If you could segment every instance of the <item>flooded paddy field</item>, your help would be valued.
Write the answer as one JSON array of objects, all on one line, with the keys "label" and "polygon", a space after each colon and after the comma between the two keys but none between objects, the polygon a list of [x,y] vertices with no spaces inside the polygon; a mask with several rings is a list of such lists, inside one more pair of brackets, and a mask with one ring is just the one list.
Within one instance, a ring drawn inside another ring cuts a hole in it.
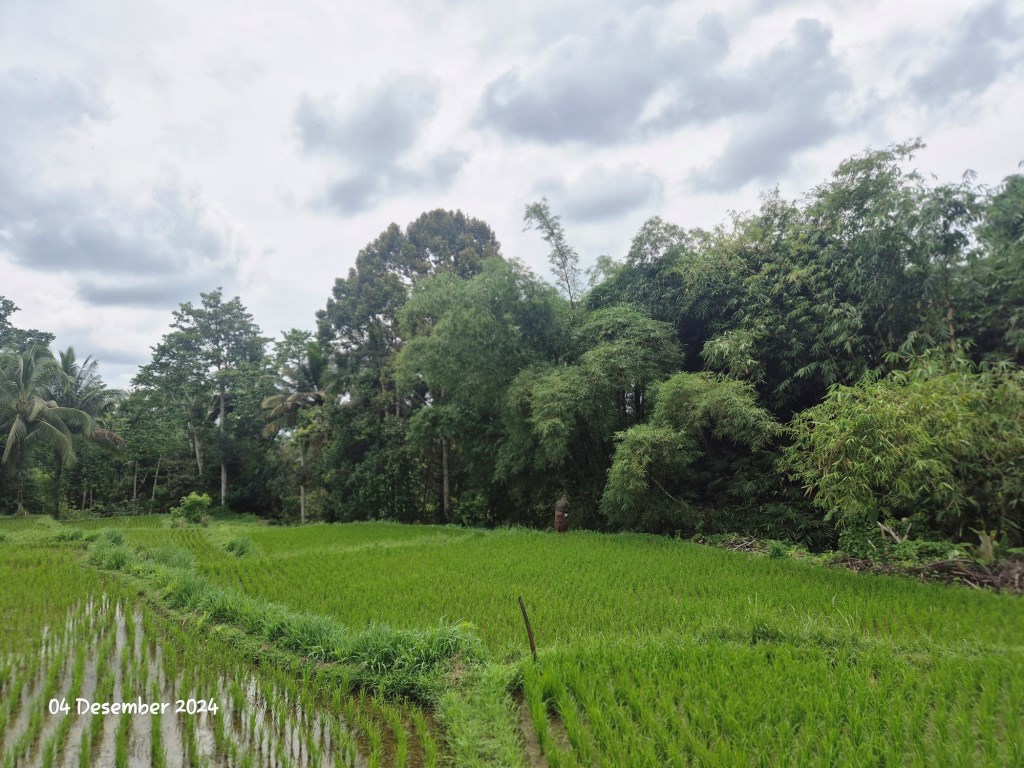
[{"label": "flooded paddy field", "polygon": [[[414,705],[350,691],[308,665],[277,666],[237,653],[230,639],[209,627],[188,626],[136,594],[114,578],[77,563],[84,554],[51,539],[26,537],[19,552],[5,546],[1,578],[5,577],[0,609],[18,633],[5,633],[0,660],[0,766],[87,767],[157,766],[167,768],[266,766],[274,768],[332,768],[346,766],[434,766],[441,752],[429,716]],[[16,602],[18,577],[37,599]]]},{"label": "flooded paddy field", "polygon": [[60,627],[43,626],[38,645],[31,653],[9,653],[0,664],[0,732],[0,751],[4,766],[165,766],[175,768],[198,766],[271,766],[275,768],[332,768],[346,766],[423,766],[436,764],[437,746],[421,713],[418,731],[416,714],[406,707],[338,691],[331,698],[321,679],[288,670],[254,668],[231,657],[231,649],[219,641],[200,642],[142,604],[119,603],[103,595],[72,606]]}]

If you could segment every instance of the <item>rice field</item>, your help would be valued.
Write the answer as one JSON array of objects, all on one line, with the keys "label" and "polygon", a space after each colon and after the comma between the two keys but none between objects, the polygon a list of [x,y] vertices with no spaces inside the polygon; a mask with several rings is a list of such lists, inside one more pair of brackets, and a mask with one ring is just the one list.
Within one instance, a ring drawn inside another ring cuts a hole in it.
[{"label": "rice field", "polygon": [[[774,559],[647,536],[466,529],[374,523],[277,528],[249,522],[216,523],[207,528],[169,529],[159,517],[61,524],[0,522],[0,614],[15,631],[0,639],[0,732],[4,765],[210,765],[821,766],[1024,766],[1024,605],[1019,598],[892,577],[856,574],[790,558]],[[220,712],[191,715],[50,716],[46,704],[87,689],[90,696],[214,699]],[[524,597],[539,651],[533,662],[517,600]]]}]

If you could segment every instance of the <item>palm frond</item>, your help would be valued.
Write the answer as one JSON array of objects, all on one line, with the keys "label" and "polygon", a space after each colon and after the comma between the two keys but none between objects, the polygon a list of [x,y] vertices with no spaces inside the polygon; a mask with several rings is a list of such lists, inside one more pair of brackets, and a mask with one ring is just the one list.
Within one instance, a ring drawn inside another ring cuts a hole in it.
[{"label": "palm frond", "polygon": [[18,447],[24,439],[27,433],[27,428],[24,421],[20,415],[16,415],[11,426],[5,443],[3,457],[1,463],[6,464],[17,445]]},{"label": "palm frond", "polygon": [[72,436],[65,426],[62,430],[63,423],[52,423],[45,421],[41,421],[36,428],[29,432],[24,441],[27,444],[39,443],[52,447],[57,453],[64,466],[70,466],[76,458],[73,448]]}]

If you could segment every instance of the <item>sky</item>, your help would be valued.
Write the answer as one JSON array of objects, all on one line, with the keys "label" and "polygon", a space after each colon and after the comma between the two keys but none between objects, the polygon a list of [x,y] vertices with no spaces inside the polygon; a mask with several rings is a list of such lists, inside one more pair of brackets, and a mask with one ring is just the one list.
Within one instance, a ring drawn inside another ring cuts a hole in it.
[{"label": "sky", "polygon": [[220,0],[0,0],[0,293],[21,307],[12,324],[56,333],[56,346],[98,359],[106,383],[125,388],[172,322],[172,310],[218,287],[241,298],[267,337],[291,328],[312,329],[337,277],[346,275],[361,248],[394,222],[403,227],[429,209],[460,210],[491,225],[506,257],[518,258],[548,280],[547,247],[536,231],[523,231],[524,206],[546,196],[585,266],[604,254],[621,259],[641,224],[653,215],[685,227],[710,227],[728,220],[729,212],[754,210],[767,189],[795,199],[827,179],[841,159],[920,136],[926,144],[913,166],[945,183],[973,169],[980,183],[997,186],[1024,158],[1024,4],[1016,0],[738,0],[659,2],[549,0],[374,2]]}]

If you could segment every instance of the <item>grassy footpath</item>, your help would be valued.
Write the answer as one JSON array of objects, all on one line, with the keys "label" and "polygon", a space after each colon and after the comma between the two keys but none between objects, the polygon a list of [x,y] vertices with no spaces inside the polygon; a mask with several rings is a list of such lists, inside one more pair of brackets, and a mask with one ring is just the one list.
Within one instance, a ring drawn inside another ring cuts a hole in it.
[{"label": "grassy footpath", "polygon": [[[376,523],[284,529],[243,522],[217,523],[207,529],[166,529],[160,520],[137,519],[124,532],[130,557],[138,546],[164,560],[141,574],[167,602],[210,630],[221,625],[265,645],[344,669],[346,683],[388,695],[411,694],[427,702],[443,727],[452,759],[458,765],[526,765],[529,756],[552,765],[1024,765],[1024,605],[1019,598],[883,576],[860,575],[789,559],[780,560],[643,536],[557,535],[521,530],[479,531]],[[529,608],[540,651],[539,664],[530,660],[516,598],[521,594]],[[67,530],[94,528],[91,522],[67,525]]]}]

